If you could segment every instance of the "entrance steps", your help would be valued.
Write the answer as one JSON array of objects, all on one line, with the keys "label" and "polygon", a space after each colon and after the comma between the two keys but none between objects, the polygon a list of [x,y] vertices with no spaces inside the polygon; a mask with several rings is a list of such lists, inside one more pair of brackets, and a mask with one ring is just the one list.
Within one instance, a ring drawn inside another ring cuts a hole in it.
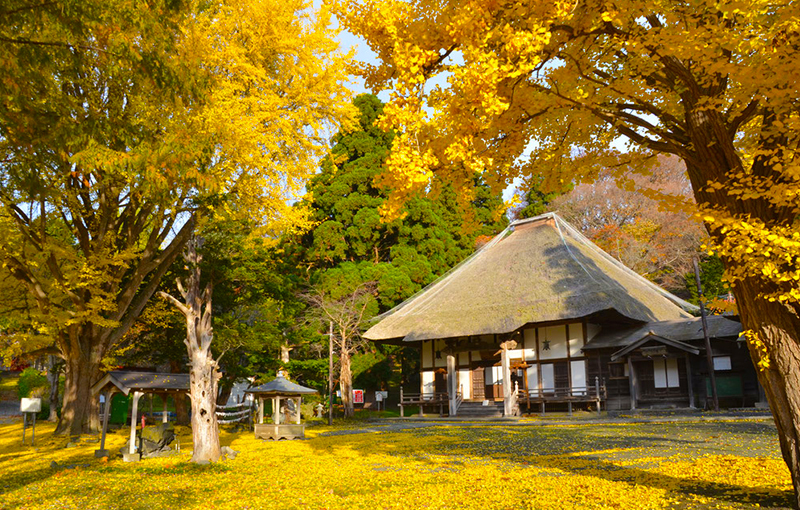
[{"label": "entrance steps", "polygon": [[457,417],[462,418],[502,418],[504,409],[503,402],[488,401],[488,405],[484,405],[484,402],[480,401],[463,401],[459,407],[457,413]]}]

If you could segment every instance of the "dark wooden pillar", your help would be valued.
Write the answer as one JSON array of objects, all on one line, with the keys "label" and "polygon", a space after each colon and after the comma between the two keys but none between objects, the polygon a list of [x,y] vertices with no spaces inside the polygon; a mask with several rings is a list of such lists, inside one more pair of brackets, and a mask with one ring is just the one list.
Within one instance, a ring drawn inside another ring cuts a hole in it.
[{"label": "dark wooden pillar", "polygon": [[690,355],[686,353],[685,361],[686,365],[687,381],[687,387],[689,394],[689,408],[695,408],[694,391],[693,386],[691,366],[691,362]]},{"label": "dark wooden pillar", "polygon": [[635,372],[633,364],[630,356],[628,356],[627,360],[629,371],[629,380],[630,402],[630,406],[631,410],[635,410],[637,401],[637,389],[638,383]]}]

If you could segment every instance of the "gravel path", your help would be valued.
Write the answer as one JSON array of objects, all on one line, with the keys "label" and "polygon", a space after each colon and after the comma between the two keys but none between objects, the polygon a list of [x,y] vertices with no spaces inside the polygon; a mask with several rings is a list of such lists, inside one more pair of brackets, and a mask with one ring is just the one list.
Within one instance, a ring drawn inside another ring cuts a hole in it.
[{"label": "gravel path", "polygon": [[19,410],[20,408],[20,401],[0,401],[0,417],[18,416],[21,414]]},{"label": "gravel path", "polygon": [[428,418],[388,419],[366,422],[360,425],[353,424],[352,428],[333,430],[320,433],[319,436],[334,436],[371,433],[389,433],[412,429],[431,427],[536,427],[580,425],[642,424],[653,423],[689,423],[734,422],[748,421],[759,422],[766,421],[772,424],[772,417],[768,412],[762,413],[753,413],[724,412],[722,413],[706,413],[691,415],[645,415],[617,417],[605,417],[597,419],[559,419],[537,420],[530,419],[516,420],[449,420],[445,418]]}]

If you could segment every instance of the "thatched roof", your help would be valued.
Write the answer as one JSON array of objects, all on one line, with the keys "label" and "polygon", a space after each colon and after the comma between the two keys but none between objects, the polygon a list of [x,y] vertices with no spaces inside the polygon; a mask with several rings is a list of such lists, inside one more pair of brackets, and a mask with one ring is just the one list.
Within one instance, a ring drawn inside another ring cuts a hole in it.
[{"label": "thatched roof", "polygon": [[365,337],[372,340],[402,339],[409,341],[512,332],[528,323],[584,318],[598,312],[612,310],[634,321],[649,322],[691,317],[683,310],[694,307],[638,275],[606,253],[555,214],[550,213],[534,218],[515,222],[493,240],[435,282],[398,306],[379,317],[380,321],[365,333]]},{"label": "thatched roof", "polygon": [[[704,340],[701,317],[694,317],[689,319],[649,323],[635,329],[625,329],[624,331],[602,332],[583,347],[584,351],[597,349],[626,347],[634,344],[648,337],[659,337],[681,342]],[[737,339],[743,330],[741,323],[729,319],[722,316],[708,316],[707,321],[709,338],[714,339],[728,338]]]}]

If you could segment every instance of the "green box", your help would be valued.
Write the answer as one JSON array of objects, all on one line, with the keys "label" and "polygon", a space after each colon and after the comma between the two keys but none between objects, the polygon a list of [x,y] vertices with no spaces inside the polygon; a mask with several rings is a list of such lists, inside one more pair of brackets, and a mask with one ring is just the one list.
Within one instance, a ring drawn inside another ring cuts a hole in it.
[{"label": "green box", "polygon": [[128,417],[128,412],[130,397],[120,393],[116,393],[112,396],[111,403],[111,413],[109,417],[109,422],[116,424],[123,424],[127,423]]},{"label": "green box", "polygon": [[[717,394],[719,398],[728,397],[743,397],[743,387],[741,377],[737,375],[716,375]],[[706,394],[710,396],[712,393],[710,378],[706,377]]]}]

